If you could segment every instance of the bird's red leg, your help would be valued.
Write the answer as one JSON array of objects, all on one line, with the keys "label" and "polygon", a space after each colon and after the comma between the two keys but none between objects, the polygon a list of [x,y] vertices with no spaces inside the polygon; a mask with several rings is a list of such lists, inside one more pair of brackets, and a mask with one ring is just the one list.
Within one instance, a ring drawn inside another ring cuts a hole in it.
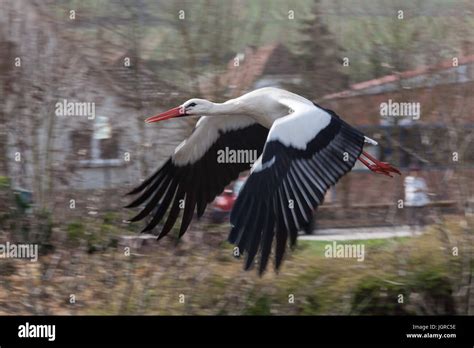
[{"label": "bird's red leg", "polygon": [[[402,174],[399,170],[388,163],[379,161],[369,154],[364,151],[361,154],[367,158],[365,160],[361,155],[358,159],[373,172],[386,175],[391,177],[393,176],[389,173],[396,173],[400,175]],[[372,163],[368,162],[367,159],[371,161]]]}]

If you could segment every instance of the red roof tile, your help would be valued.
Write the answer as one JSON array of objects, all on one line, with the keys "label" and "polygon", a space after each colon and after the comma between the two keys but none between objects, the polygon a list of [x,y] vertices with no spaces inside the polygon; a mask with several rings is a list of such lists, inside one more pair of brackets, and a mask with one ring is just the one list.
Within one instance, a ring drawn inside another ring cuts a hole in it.
[{"label": "red roof tile", "polygon": [[[435,65],[429,66],[423,66],[413,70],[406,71],[396,74],[387,75],[379,78],[356,83],[351,85],[350,89],[326,95],[322,98],[328,100],[326,99],[342,98],[352,96],[354,91],[360,91],[372,87],[378,86],[397,81],[401,79],[424,75],[433,72],[453,68],[453,63],[452,58]],[[461,57],[458,60],[458,65],[462,65],[470,63],[474,63],[474,54]]]}]

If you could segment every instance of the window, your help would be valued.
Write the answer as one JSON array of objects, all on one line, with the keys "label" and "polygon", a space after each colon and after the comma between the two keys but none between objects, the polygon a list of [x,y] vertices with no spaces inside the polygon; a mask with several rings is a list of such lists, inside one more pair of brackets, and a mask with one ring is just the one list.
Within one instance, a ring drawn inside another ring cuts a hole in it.
[{"label": "window", "polygon": [[111,128],[108,117],[102,116],[96,117],[93,130],[81,130],[73,131],[72,136],[72,148],[74,156],[79,162],[81,165],[91,167],[114,166],[118,166],[123,164],[123,162],[120,158],[119,149],[119,143],[120,135],[118,131],[115,131]]},{"label": "window", "polygon": [[82,160],[87,160],[91,158],[91,142],[92,132],[89,130],[77,130],[72,132],[72,145],[73,155],[75,159]]},{"label": "window", "polygon": [[449,167],[455,164],[452,159],[453,152],[457,152],[462,165],[473,165],[472,147],[473,131],[472,127],[464,125],[463,126],[446,128],[442,126],[431,126],[419,127],[407,129],[409,133],[409,138],[412,143],[403,145],[414,151],[425,165],[436,167]]},{"label": "window", "polygon": [[[365,144],[364,150],[370,153],[382,161],[386,161],[399,168],[407,168],[414,163],[418,163],[424,166],[443,168],[449,167],[456,163],[452,162],[453,150],[458,152],[463,165],[473,166],[474,162],[474,152],[470,150],[474,141],[474,127],[465,125],[455,128],[448,128],[442,125],[429,125],[403,126],[389,127],[391,126],[367,127],[363,127],[360,131],[377,141],[379,145],[375,147]],[[355,167],[357,170],[365,168],[358,163]]]}]

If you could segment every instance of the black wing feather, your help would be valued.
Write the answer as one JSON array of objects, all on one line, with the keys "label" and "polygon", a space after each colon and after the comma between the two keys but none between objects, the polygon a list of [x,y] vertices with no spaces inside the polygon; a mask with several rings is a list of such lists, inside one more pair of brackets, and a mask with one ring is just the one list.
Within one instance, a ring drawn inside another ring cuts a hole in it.
[{"label": "black wing feather", "polygon": [[[242,189],[231,213],[231,222],[232,228],[229,235],[229,241],[238,245],[240,252],[246,254],[245,270],[250,268],[259,250],[260,260],[259,274],[264,273],[271,251],[272,240],[276,238],[275,255],[275,266],[277,270],[281,266],[287,243],[292,247],[296,244],[298,231],[309,224],[315,209],[323,202],[326,191],[344,175],[351,170],[362,151],[365,135],[346,123],[330,110],[325,110],[332,116],[329,124],[317,134],[313,140],[308,143],[305,151],[286,146],[276,140],[268,140],[262,155],[262,163],[273,163],[264,169],[252,173]],[[292,207],[288,201],[293,201]]]},{"label": "black wing feather", "polygon": [[162,238],[170,232],[178,219],[181,210],[181,205],[184,199],[184,207],[179,234],[179,238],[186,232],[196,209],[198,218],[202,216],[208,204],[213,201],[216,195],[220,194],[229,183],[238,178],[241,172],[249,169],[249,163],[218,163],[218,151],[227,148],[237,150],[257,150],[257,156],[261,155],[268,133],[268,129],[256,123],[239,129],[224,132],[220,130],[220,136],[208,150],[203,157],[194,163],[181,166],[174,163],[172,158],[168,159],[162,167],[128,194],[142,194],[127,206],[131,208],[145,203],[145,208],[130,221],[137,221],[150,216],[149,221],[142,232],[152,231],[163,219],[168,211],[168,216],[158,238]]}]

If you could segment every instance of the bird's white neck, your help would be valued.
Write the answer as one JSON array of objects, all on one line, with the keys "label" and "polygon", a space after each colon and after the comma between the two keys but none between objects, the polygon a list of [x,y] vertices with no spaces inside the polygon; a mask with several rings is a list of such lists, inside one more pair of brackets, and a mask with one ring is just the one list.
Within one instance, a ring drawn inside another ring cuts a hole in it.
[{"label": "bird's white neck", "polygon": [[232,99],[222,103],[213,103],[212,107],[208,112],[209,115],[222,115],[241,114],[245,114],[245,108],[243,104],[234,99]]},{"label": "bird's white neck", "polygon": [[215,115],[233,115],[246,116],[250,117],[265,127],[270,128],[275,120],[288,114],[288,108],[280,104],[273,99],[264,95],[259,97],[249,98],[253,96],[248,94],[241,97],[229,100],[223,103],[213,103],[211,109],[205,114],[210,116]]},{"label": "bird's white neck", "polygon": [[309,108],[313,109],[315,106],[311,101],[290,92],[274,88],[268,87],[250,92],[234,99],[231,99],[223,103],[214,103],[207,114],[212,115],[236,115],[249,116],[265,127],[270,128],[275,120],[285,116],[292,112],[305,110]]}]

